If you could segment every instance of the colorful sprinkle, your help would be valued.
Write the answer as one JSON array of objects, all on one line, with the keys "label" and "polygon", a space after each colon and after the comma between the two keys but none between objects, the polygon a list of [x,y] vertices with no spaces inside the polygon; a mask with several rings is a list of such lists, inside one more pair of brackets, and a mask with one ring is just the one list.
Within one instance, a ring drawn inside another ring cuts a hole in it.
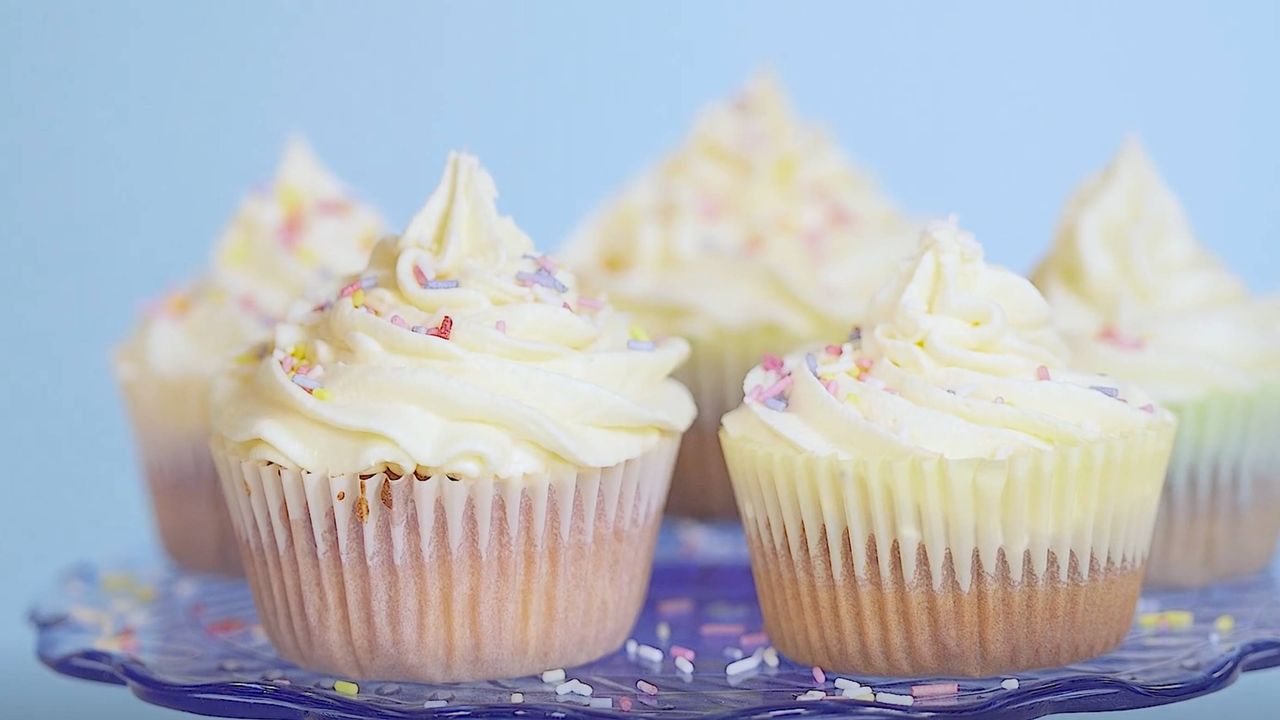
[{"label": "colorful sprinkle", "polygon": [[412,270],[414,278],[418,285],[423,288],[427,288],[428,280],[424,271],[419,267],[415,265]]},{"label": "colorful sprinkle", "polygon": [[935,683],[916,685],[911,686],[911,695],[918,698],[925,697],[939,697],[955,695],[959,692],[958,683],[952,682]]},{"label": "colorful sprinkle", "polygon": [[1235,621],[1233,616],[1229,614],[1224,614],[1216,618],[1214,622],[1214,627],[1216,631],[1223,634],[1230,633],[1235,627]]},{"label": "colorful sprinkle", "polygon": [[505,334],[507,330],[507,325],[504,320],[500,320],[495,322],[495,329],[499,332]]},{"label": "colorful sprinkle", "polygon": [[874,697],[876,702],[892,705],[908,707],[914,704],[914,698],[910,695],[906,695],[884,692],[877,692]]},{"label": "colorful sprinkle", "polygon": [[811,373],[816,376],[818,373],[818,365],[816,357],[813,353],[809,352],[805,356],[806,365]]},{"label": "colorful sprinkle", "polygon": [[771,646],[763,650],[760,656],[765,665],[771,668],[779,667],[780,659],[776,649]]},{"label": "colorful sprinkle", "polygon": [[790,389],[794,381],[792,376],[788,375],[781,378],[768,388],[762,392],[763,397],[768,398],[774,397]]},{"label": "colorful sprinkle", "polygon": [[1117,329],[1113,327],[1102,328],[1098,335],[1099,339],[1121,349],[1130,350],[1140,350],[1145,346],[1145,342],[1141,338],[1125,335]]},{"label": "colorful sprinkle", "polygon": [[435,336],[445,340],[450,340],[453,325],[453,321],[450,315],[444,315],[438,327],[425,330],[427,335]]},{"label": "colorful sprinkle", "polygon": [[510,697],[510,702],[513,704],[522,704],[524,701],[524,697],[523,693],[517,692],[513,692]]},{"label": "colorful sprinkle", "polygon": [[1102,394],[1112,398],[1118,398],[1119,394],[1119,389],[1114,387],[1094,385],[1090,385],[1090,389],[1094,390]]},{"label": "colorful sprinkle", "polygon": [[365,291],[362,289],[356,289],[351,295],[352,304],[356,308],[360,308],[364,305],[365,297]]},{"label": "colorful sprinkle", "polygon": [[806,702],[825,699],[826,695],[824,691],[814,689],[816,690],[810,690],[797,696],[795,700],[799,701]]},{"label": "colorful sprinkle", "polygon": [[645,644],[641,644],[637,649],[637,655],[640,660],[653,663],[658,663],[662,662],[664,655],[663,651],[658,648]]},{"label": "colorful sprinkle", "polygon": [[859,683],[848,678],[838,677],[834,680],[834,685],[837,689],[844,690],[856,689],[863,686]]},{"label": "colorful sprinkle", "polygon": [[762,356],[762,367],[767,371],[775,372],[781,370],[783,367],[783,361],[779,356],[767,353]]},{"label": "colorful sprinkle", "polygon": [[848,336],[848,341],[852,343],[860,343],[862,336],[862,332],[860,326],[854,326],[851,330]]},{"label": "colorful sprinkle", "polygon": [[624,647],[626,653],[629,658],[634,658],[638,648],[638,642],[633,638],[629,638],[626,642]]},{"label": "colorful sprinkle", "polygon": [[819,666],[815,666],[811,669],[811,673],[814,680],[818,685],[824,685],[826,681],[826,676],[823,670]]},{"label": "colorful sprinkle", "polygon": [[677,670],[686,674],[693,674],[694,670],[694,664],[687,658],[682,656],[674,658],[674,664]]},{"label": "colorful sprinkle", "polygon": [[459,280],[430,280],[425,283],[425,289],[453,289],[459,287]]},{"label": "colorful sprinkle", "polygon": [[593,310],[598,310],[603,307],[603,303],[600,299],[584,296],[579,296],[578,303],[581,307]]},{"label": "colorful sprinkle", "polygon": [[1037,367],[1036,372],[1037,379],[1041,381],[1049,381],[1051,378],[1049,370],[1046,366],[1042,365]]},{"label": "colorful sprinkle", "polygon": [[855,362],[856,367],[864,371],[870,370],[874,364],[873,360],[867,357],[859,357]]},{"label": "colorful sprinkle", "polygon": [[561,668],[548,670],[541,673],[541,681],[548,684],[554,684],[562,682],[566,678],[565,670]]},{"label": "colorful sprinkle", "polygon": [[619,699],[619,706],[624,712],[628,712],[632,709],[633,705],[632,701],[628,696],[624,696]]},{"label": "colorful sprinkle", "polygon": [[647,340],[628,340],[627,345],[628,349],[639,351],[653,351],[656,347],[653,341]]},{"label": "colorful sprinkle", "polygon": [[302,374],[293,374],[291,377],[292,382],[306,390],[313,391],[321,387],[321,383],[316,380],[315,379]]},{"label": "colorful sprinkle", "polygon": [[411,329],[412,332],[420,334],[426,334],[433,328],[423,325],[414,325]]},{"label": "colorful sprinkle", "polygon": [[390,319],[391,324],[397,327],[403,328],[407,328],[407,323],[403,317],[397,314],[393,314]]},{"label": "colorful sprinkle", "polygon": [[669,650],[671,657],[683,658],[691,662],[696,659],[696,654],[694,650],[678,645],[673,645]]},{"label": "colorful sprinkle", "polygon": [[359,691],[359,687],[357,683],[344,680],[339,680],[334,682],[333,689],[340,694],[348,696],[356,696]]},{"label": "colorful sprinkle", "polygon": [[1164,612],[1164,620],[1171,629],[1185,629],[1194,626],[1194,616],[1192,612],[1184,610],[1172,610]]},{"label": "colorful sprinkle", "polygon": [[694,601],[690,598],[671,598],[662,600],[657,603],[657,610],[660,615],[675,615],[691,613],[694,609]]},{"label": "colorful sprinkle", "polygon": [[726,675],[731,677],[756,670],[759,666],[761,661],[761,657],[753,654],[730,663],[726,667]]},{"label": "colorful sprinkle", "polygon": [[1154,404],[1148,403],[1140,407],[1140,411],[1141,410],[1150,414],[1154,414],[1155,409]]},{"label": "colorful sprinkle", "polygon": [[608,709],[612,708],[612,698],[602,697],[600,698],[592,698],[589,703],[589,707],[595,708]]},{"label": "colorful sprinkle", "polygon": [[768,644],[768,638],[767,633],[759,632],[742,635],[739,641],[744,648],[754,649],[758,647]]},{"label": "colorful sprinkle", "polygon": [[834,397],[839,397],[839,387],[837,381],[834,379],[829,379],[823,382],[823,386],[829,394],[830,394]]},{"label": "colorful sprinkle", "polygon": [[788,406],[787,401],[783,399],[775,397],[770,397],[762,400],[761,404],[767,408],[777,412],[783,412],[787,410]]},{"label": "colorful sprinkle", "polygon": [[447,706],[447,701],[440,699],[432,699],[424,701],[423,706],[424,709],[436,709]]},{"label": "colorful sprinkle", "polygon": [[632,340],[641,341],[647,341],[651,340],[650,335],[641,327],[637,325],[631,325],[629,328],[629,335]]},{"label": "colorful sprinkle", "polygon": [[366,276],[359,281],[360,288],[367,290],[371,289],[377,286],[378,281],[376,276]]},{"label": "colorful sprinkle", "polygon": [[656,696],[659,691],[658,687],[642,679],[636,682],[637,689],[647,695]]},{"label": "colorful sprinkle", "polygon": [[655,631],[657,637],[660,643],[665,643],[670,639],[671,633],[670,625],[665,621],[659,621],[656,626]]},{"label": "colorful sprinkle", "polygon": [[1019,680],[1015,678],[1007,678],[1001,682],[1001,687],[1006,690],[1015,690],[1019,688],[1020,684]]}]

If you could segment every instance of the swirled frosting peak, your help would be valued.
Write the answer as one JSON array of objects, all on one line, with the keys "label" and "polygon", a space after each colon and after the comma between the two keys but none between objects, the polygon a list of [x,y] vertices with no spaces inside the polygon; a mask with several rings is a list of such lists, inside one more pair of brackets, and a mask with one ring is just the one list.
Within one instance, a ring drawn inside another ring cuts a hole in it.
[{"label": "swirled frosting peak", "polygon": [[376,212],[354,200],[340,182],[321,165],[308,145],[299,138],[289,140],[272,185],[247,196],[221,238],[209,270],[190,286],[157,304],[120,353],[120,371],[126,376],[208,377],[247,346],[268,338],[274,323],[283,318],[294,302],[309,294],[323,292],[338,279],[357,271],[365,264],[383,223]]},{"label": "swirled frosting peak", "polygon": [[847,340],[782,357],[770,357],[750,372],[744,384],[745,404],[723,419],[727,432],[819,453],[849,456],[898,457],[921,453],[949,457],[1004,458],[1021,449],[1043,449],[1123,434],[1168,418],[1141,390],[1105,377],[1070,370],[1063,343],[1050,324],[1050,308],[1028,280],[984,261],[981,247],[951,221],[928,226],[915,257],[873,299],[865,321]]},{"label": "swirled frosting peak", "polygon": [[1213,392],[1244,393],[1264,382],[1280,382],[1280,333],[1265,302],[1252,298],[1243,283],[1197,242],[1181,207],[1137,141],[1130,138],[1107,168],[1084,184],[1068,203],[1053,247],[1033,276],[1054,308],[1056,319],[1066,334],[1080,366],[1139,380],[1164,402],[1182,402]]},{"label": "swirled frosting peak", "polygon": [[665,435],[684,431],[695,411],[687,390],[668,376],[687,356],[688,344],[677,338],[653,338],[603,301],[578,292],[575,278],[541,253],[511,219],[497,214],[495,184],[473,156],[451,155],[441,183],[402,236],[379,242],[365,271],[342,287],[335,298],[295,324],[280,326],[271,352],[253,368],[228,374],[214,392],[214,428],[247,456],[316,472],[349,473],[389,465],[470,478],[544,476],[552,466],[607,467],[643,454]]},{"label": "swirled frosting peak", "polygon": [[910,228],[870,180],[852,166],[828,136],[796,118],[774,76],[761,73],[736,98],[710,106],[701,115],[686,142],[586,224],[571,242],[568,259],[589,286],[606,288],[619,305],[650,317],[673,331],[693,336],[765,326],[806,335],[849,323],[854,308],[862,308],[886,270],[910,253]]}]

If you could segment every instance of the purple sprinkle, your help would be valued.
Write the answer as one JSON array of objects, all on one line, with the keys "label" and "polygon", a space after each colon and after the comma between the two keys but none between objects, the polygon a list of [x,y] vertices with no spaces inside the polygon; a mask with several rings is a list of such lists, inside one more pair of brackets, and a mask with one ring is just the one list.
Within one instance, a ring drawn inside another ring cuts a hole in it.
[{"label": "purple sprinkle", "polygon": [[456,288],[460,285],[458,280],[429,280],[426,284],[426,289],[451,289]]},{"label": "purple sprinkle", "polygon": [[647,351],[653,351],[655,347],[654,341],[642,340],[628,340],[627,347],[632,350]]},{"label": "purple sprinkle", "polygon": [[530,285],[535,284],[549,288],[561,293],[565,292],[569,289],[544,268],[540,268],[535,272],[531,273],[522,271],[517,273],[516,278],[519,282]]},{"label": "purple sprinkle", "polygon": [[810,352],[805,354],[805,361],[808,368],[812,374],[816,376],[818,373],[818,366],[816,358],[814,354]]},{"label": "purple sprinkle", "polygon": [[411,332],[422,334],[426,334],[430,328],[428,326],[420,325],[415,325],[411,327]]},{"label": "purple sprinkle", "polygon": [[1090,388],[1107,396],[1113,398],[1118,398],[1119,394],[1118,388],[1106,386],[1091,385]]},{"label": "purple sprinkle", "polygon": [[361,279],[360,284],[360,288],[367,290],[376,287],[378,283],[377,277],[373,276],[368,276]]},{"label": "purple sprinkle", "polygon": [[852,343],[859,343],[861,339],[861,328],[858,326],[854,326],[851,330],[848,336],[848,340]]},{"label": "purple sprinkle", "polygon": [[761,404],[770,409],[779,412],[785,411],[788,406],[786,400],[778,397],[770,397],[763,400]]},{"label": "purple sprinkle", "polygon": [[294,374],[291,378],[296,385],[308,390],[314,390],[321,387],[321,383],[313,378],[305,375],[298,374]]}]

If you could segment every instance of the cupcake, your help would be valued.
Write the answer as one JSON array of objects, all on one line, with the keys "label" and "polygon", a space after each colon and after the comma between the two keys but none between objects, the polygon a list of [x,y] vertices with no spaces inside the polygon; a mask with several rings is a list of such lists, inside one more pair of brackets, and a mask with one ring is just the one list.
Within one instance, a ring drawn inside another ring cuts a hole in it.
[{"label": "cupcake", "polygon": [[721,415],[741,402],[740,379],[765,350],[847,333],[887,272],[912,252],[914,232],[868,178],[852,166],[825,132],[801,123],[793,114],[773,76],[755,76],[738,98],[711,106],[700,117],[687,141],[584,226],[571,242],[567,257],[589,290],[608,290],[611,300],[643,320],[653,331],[688,337],[692,347],[691,361],[678,375],[696,397],[700,413],[682,446],[668,509],[673,513],[706,517],[734,517],[736,511],[717,437]]},{"label": "cupcake", "polygon": [[746,376],[744,404],[724,417],[721,437],[746,533],[766,630],[777,647],[797,662],[860,674],[977,676],[1070,663],[1105,652],[1123,639],[1132,620],[1174,430],[1174,417],[1134,386],[1070,369],[1045,301],[1025,278],[984,263],[981,247],[951,222],[928,226],[917,254],[871,302],[860,335],[783,357],[769,356]]},{"label": "cupcake", "polygon": [[315,313],[279,327],[272,350],[252,368],[234,368],[214,387],[214,452],[257,607],[268,636],[284,658],[308,668],[350,677],[439,682],[509,677],[591,661],[622,643],[641,607],[678,441],[696,413],[691,396],[670,374],[689,354],[680,338],[643,339],[625,315],[579,294],[574,277],[541,253],[511,219],[497,214],[493,181],[472,156],[452,155],[439,187],[402,235],[378,243],[368,267]]},{"label": "cupcake", "polygon": [[1148,581],[1156,585],[1190,587],[1262,570],[1271,558],[1280,528],[1280,363],[1280,302],[1253,298],[1242,282],[1197,242],[1177,201],[1136,141],[1129,140],[1107,169],[1080,188],[1067,207],[1053,247],[1033,277],[1049,300],[1080,367],[1139,382],[1179,417],[1179,427],[1148,565]]},{"label": "cupcake", "polygon": [[184,569],[239,575],[239,556],[209,451],[208,392],[214,373],[252,346],[271,338],[271,327],[302,294],[363,268],[381,225],[375,212],[355,202],[319,163],[302,140],[289,143],[271,189],[248,196],[222,237],[209,271],[187,288],[155,304],[117,353],[117,375],[129,410],[163,545],[171,558]]}]

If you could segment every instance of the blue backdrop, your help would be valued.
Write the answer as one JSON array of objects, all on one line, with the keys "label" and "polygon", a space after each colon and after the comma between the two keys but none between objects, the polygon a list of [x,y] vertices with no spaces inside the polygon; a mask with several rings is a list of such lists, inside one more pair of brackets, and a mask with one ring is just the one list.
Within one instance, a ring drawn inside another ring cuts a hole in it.
[{"label": "blue backdrop", "polygon": [[[1259,290],[1275,290],[1280,274],[1280,136],[1277,132],[1280,7],[1275,3],[1183,3],[925,4],[696,3],[380,4],[359,10],[323,3],[0,2],[0,235],[7,342],[0,357],[0,448],[13,467],[0,533],[8,562],[0,604],[0,706],[26,712],[54,707],[108,717],[162,717],[121,692],[59,679],[35,665],[21,616],[28,600],[69,560],[126,550],[151,541],[127,426],[107,367],[108,350],[128,331],[140,303],[198,271],[244,188],[268,178],[285,135],[302,130],[330,166],[401,226],[431,190],[449,148],[476,152],[497,178],[502,206],[544,247],[553,249],[580,217],[681,137],[699,105],[735,90],[757,66],[776,68],[803,114],[826,124],[902,205],[918,214],[957,213],[997,261],[1025,271],[1047,244],[1067,191],[1108,159],[1127,131],[1138,132],[1184,203],[1202,239]],[[1246,679],[1223,695],[1131,717],[1193,717],[1230,708],[1260,712],[1280,700],[1265,674]]]}]

